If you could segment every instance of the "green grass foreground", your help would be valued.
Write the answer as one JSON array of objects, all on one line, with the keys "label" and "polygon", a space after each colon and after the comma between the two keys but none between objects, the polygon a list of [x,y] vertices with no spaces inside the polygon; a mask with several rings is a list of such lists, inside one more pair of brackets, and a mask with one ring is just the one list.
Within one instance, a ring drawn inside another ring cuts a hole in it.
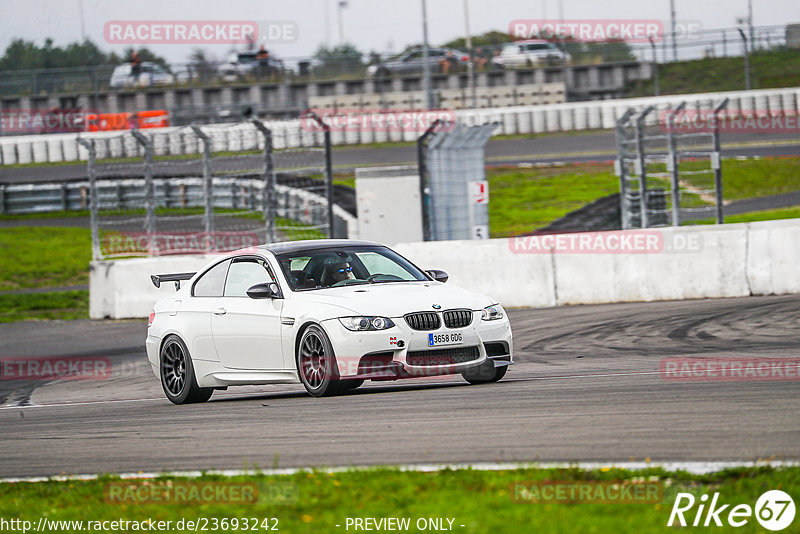
[{"label": "green grass foreground", "polygon": [[46,227],[7,227],[0,229],[0,291],[6,291],[27,288],[83,285],[88,283],[88,269],[91,258],[91,246],[90,229],[84,228]]},{"label": "green grass foreground", "polygon": [[[210,481],[226,484],[255,483],[258,497],[244,504],[222,504],[205,500],[190,505],[166,504],[120,504],[111,500],[111,486],[143,485],[144,481],[123,481],[111,476],[92,481],[59,481],[11,483],[0,483],[0,517],[38,522],[39,516],[54,520],[143,520],[170,521],[212,519],[276,518],[279,532],[298,533],[354,532],[353,526],[346,530],[346,518],[411,518],[411,532],[418,531],[415,525],[417,518],[452,518],[452,531],[470,533],[607,533],[675,532],[666,525],[678,492],[689,492],[699,499],[702,494],[720,493],[719,503],[744,504],[754,507],[759,496],[768,490],[780,489],[797,499],[800,494],[800,467],[777,469],[761,467],[731,470],[700,476],[654,468],[637,471],[528,468],[504,471],[448,470],[427,473],[380,469],[356,470],[334,473],[304,472],[283,476],[245,476],[227,477],[206,475],[194,480],[166,477],[145,482],[151,486],[189,482]],[[635,481],[662,484],[663,500],[649,503],[583,502],[514,500],[519,484],[532,481],[587,482]],[[743,528],[711,527],[716,532],[759,532],[764,530],[752,516]],[[697,510],[696,506],[686,516],[690,522]],[[796,532],[798,518],[786,532]],[[58,532],[78,532],[73,527]]]},{"label": "green grass foreground", "polygon": [[89,290],[72,290],[65,291],[24,294],[10,294],[0,295],[0,323],[4,323],[25,320],[62,320],[89,319]]}]

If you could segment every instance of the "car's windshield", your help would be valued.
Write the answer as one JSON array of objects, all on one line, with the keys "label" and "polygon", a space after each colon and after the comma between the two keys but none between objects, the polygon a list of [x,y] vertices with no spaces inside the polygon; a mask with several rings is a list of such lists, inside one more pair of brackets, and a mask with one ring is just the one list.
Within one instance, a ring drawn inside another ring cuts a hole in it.
[{"label": "car's windshield", "polygon": [[292,291],[310,290],[359,284],[424,281],[429,279],[420,270],[393,251],[385,247],[377,246],[362,246],[305,250],[277,255],[282,270]]}]

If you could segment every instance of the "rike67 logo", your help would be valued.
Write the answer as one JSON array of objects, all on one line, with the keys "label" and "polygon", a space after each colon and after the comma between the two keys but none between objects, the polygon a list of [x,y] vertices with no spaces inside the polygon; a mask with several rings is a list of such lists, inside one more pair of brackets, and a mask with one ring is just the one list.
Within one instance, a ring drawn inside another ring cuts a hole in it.
[{"label": "rike67 logo", "polygon": [[683,527],[690,526],[697,527],[722,526],[726,523],[733,527],[741,527],[748,523],[754,515],[758,523],[764,528],[771,531],[781,531],[791,525],[795,517],[796,510],[794,501],[788,494],[780,490],[770,490],[761,495],[756,502],[754,508],[747,504],[723,504],[719,502],[720,493],[715,492],[709,501],[709,494],[703,494],[697,499],[692,493],[678,493],[668,521],[667,526],[679,525]]}]

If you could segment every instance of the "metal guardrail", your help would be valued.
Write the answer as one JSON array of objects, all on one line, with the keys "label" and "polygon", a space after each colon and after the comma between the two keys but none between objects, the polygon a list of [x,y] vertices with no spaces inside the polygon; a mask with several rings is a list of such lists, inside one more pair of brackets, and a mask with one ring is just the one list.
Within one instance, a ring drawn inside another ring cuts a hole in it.
[{"label": "metal guardrail", "polygon": [[[88,212],[90,205],[90,184],[88,180],[63,183],[25,184],[0,184],[0,213],[9,215],[83,211]],[[326,226],[328,222],[327,209],[314,209],[327,206],[326,197],[302,189],[275,184],[275,204],[277,217],[293,218],[304,224]],[[264,183],[260,177],[241,178],[213,178],[213,209],[258,210],[263,205]],[[165,208],[186,209],[205,207],[202,177],[191,178],[153,178],[155,209]],[[122,179],[97,179],[98,205],[105,209],[145,210],[145,178]],[[356,218],[338,205],[333,205],[335,224],[343,224],[347,227],[355,224]]]}]

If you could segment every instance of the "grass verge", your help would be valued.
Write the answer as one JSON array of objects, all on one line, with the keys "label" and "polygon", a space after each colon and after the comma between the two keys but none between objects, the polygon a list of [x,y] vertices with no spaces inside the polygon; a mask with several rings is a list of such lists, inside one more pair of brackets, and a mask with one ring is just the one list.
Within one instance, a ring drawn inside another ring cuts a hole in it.
[{"label": "grass verge", "polygon": [[[212,525],[214,520],[237,518],[241,530],[243,518],[277,518],[277,530],[289,533],[346,532],[347,518],[409,518],[414,532],[418,518],[452,518],[452,530],[465,533],[574,532],[650,533],[675,531],[666,525],[678,492],[692,493],[699,504],[700,495],[719,492],[719,505],[731,504],[720,519],[724,522],[733,504],[746,504],[753,508],[759,496],[768,490],[780,489],[795,497],[800,493],[800,467],[777,469],[764,467],[728,470],[701,476],[655,468],[637,471],[527,468],[503,471],[449,470],[427,473],[380,469],[356,470],[334,473],[304,472],[283,476],[226,476],[206,475],[196,479],[165,477],[144,482],[107,477],[92,481],[56,481],[0,484],[0,518],[21,519],[37,524],[39,519],[81,521],[116,520],[139,521],[151,518],[158,521],[200,520]],[[535,481],[574,483],[638,481],[662,486],[663,497],[647,503],[633,503],[556,500],[518,500],[520,484]],[[191,506],[158,503],[148,505],[150,495],[163,495],[163,488],[185,483],[209,482],[212,486],[256,484],[257,497],[246,504],[222,504],[214,497],[193,502]],[[752,516],[742,528],[713,528],[721,532],[758,532],[763,530]],[[692,522],[697,506],[685,515]],[[58,531],[78,532],[74,525]],[[122,485],[123,492],[112,493],[112,488]],[[124,487],[137,490],[125,494]],[[172,528],[174,532],[189,530]]]},{"label": "grass verge", "polygon": [[[596,164],[576,163],[563,166],[525,169],[513,167],[487,169],[487,177],[490,187],[489,217],[492,237],[505,237],[532,232],[596,199],[619,191],[619,181],[610,164]],[[726,159],[722,162],[724,199],[733,200],[774,195],[800,190],[800,157],[779,157],[747,160]],[[687,175],[686,185],[701,190],[713,187],[713,174]],[[682,195],[684,207],[709,205],[697,195],[686,193]],[[739,220],[735,217],[726,217],[726,222],[746,222],[750,220],[765,220],[772,215],[782,219],[781,209],[762,213],[764,218]],[[693,171],[708,167],[708,162],[686,161],[681,163],[681,170]],[[659,186],[669,190],[669,183],[664,180],[653,180]]]},{"label": "grass verge", "polygon": [[[725,223],[740,223],[764,221],[771,220],[800,218],[800,206],[794,206],[792,207],[770,210],[759,211],[741,214],[725,216]],[[687,221],[685,225],[711,224],[715,224],[715,219],[705,219],[693,221]]]},{"label": "grass verge", "polygon": [[90,230],[85,228],[39,227],[5,227],[0,232],[0,291],[14,290],[24,288],[82,285],[88,283],[88,266],[91,259],[91,245]]},{"label": "grass verge", "polygon": [[25,320],[62,320],[85,319],[89,318],[89,290],[73,290],[69,291],[23,294],[10,294],[0,295],[0,323],[4,323]]}]

